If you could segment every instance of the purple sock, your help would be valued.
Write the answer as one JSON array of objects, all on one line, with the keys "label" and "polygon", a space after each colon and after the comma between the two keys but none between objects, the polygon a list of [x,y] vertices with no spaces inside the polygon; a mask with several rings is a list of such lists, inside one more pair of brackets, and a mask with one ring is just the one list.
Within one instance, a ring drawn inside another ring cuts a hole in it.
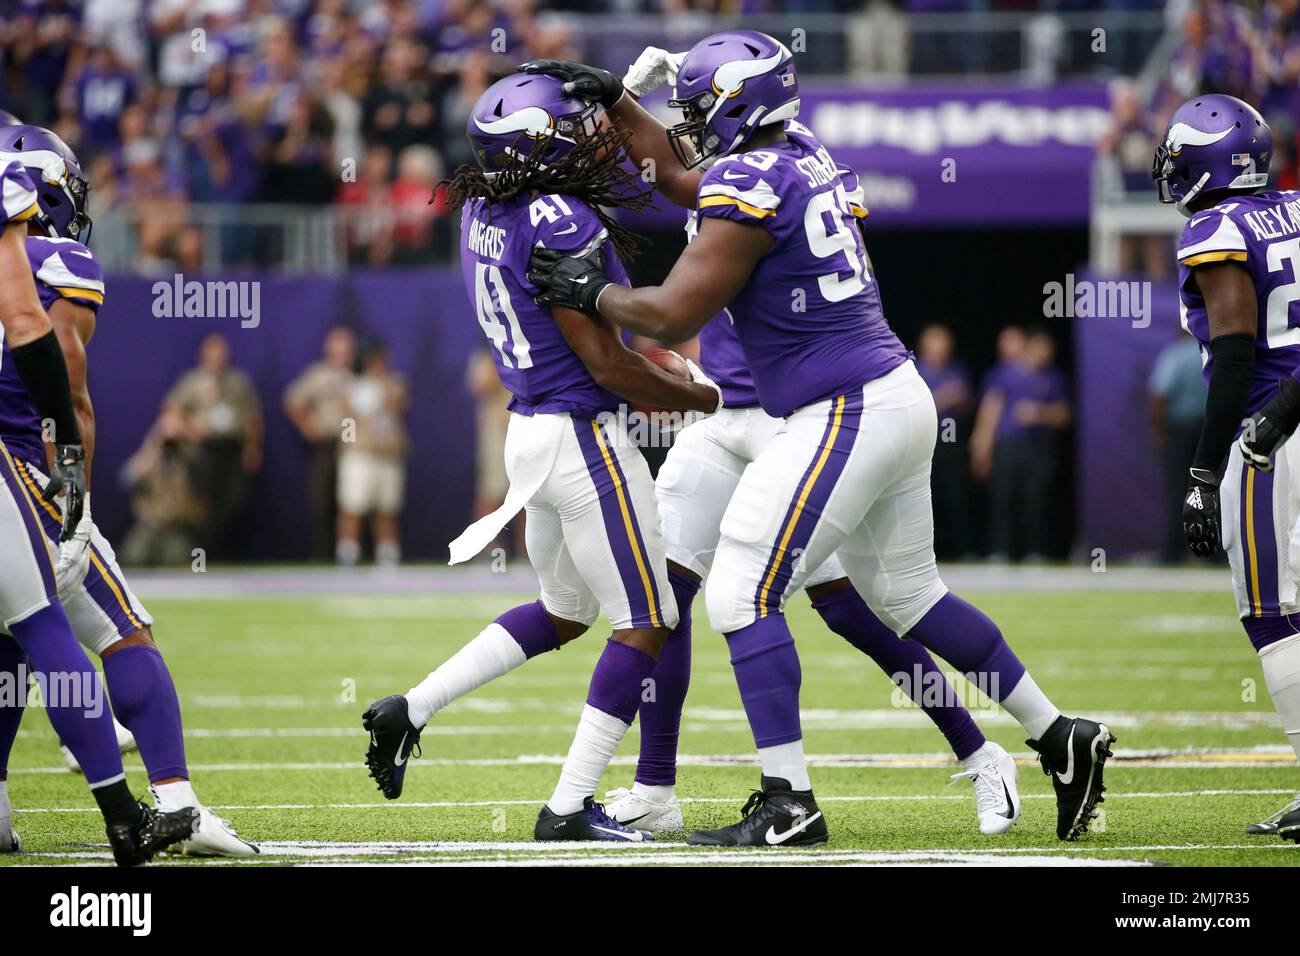
[{"label": "purple sock", "polygon": [[775,613],[759,619],[753,624],[725,635],[730,651],[730,657],[742,701],[757,747],[762,748],[792,742],[802,738],[798,703],[802,669],[784,614]]},{"label": "purple sock", "polygon": [[15,701],[0,700],[0,781],[6,780],[9,757],[22,719],[27,690],[25,682],[20,686],[20,678],[26,675],[26,656],[16,641],[6,635],[0,635],[0,683],[7,683],[15,689]]},{"label": "purple sock", "polygon": [[545,610],[540,600],[516,607],[500,615],[495,622],[507,631],[525,653],[526,659],[530,659],[540,654],[557,649],[560,645],[559,636],[554,623]]},{"label": "purple sock", "polygon": [[151,783],[177,777],[188,778],[179,701],[169,670],[156,647],[135,645],[103,656],[104,673],[114,711],[118,719],[134,735]]},{"label": "purple sock", "polygon": [[669,577],[679,613],[679,623],[666,640],[653,673],[654,689],[653,699],[640,701],[639,713],[641,741],[635,780],[646,785],[673,785],[675,781],[676,759],[682,712],[689,685],[691,669],[691,608],[701,582],[670,570]]},{"label": "purple sock", "polygon": [[946,737],[958,760],[964,759],[984,744],[985,738],[965,707],[958,701],[954,690],[926,649],[916,642],[901,640],[877,618],[855,589],[845,588],[813,601],[812,605],[830,629],[871,658],[925,713]]},{"label": "purple sock", "polygon": [[1266,617],[1242,619],[1242,624],[1255,650],[1260,652],[1270,645],[1300,632],[1300,615],[1283,615]]},{"label": "purple sock", "polygon": [[1006,642],[997,625],[980,610],[949,591],[906,635],[957,668],[993,700],[1000,701],[1014,689],[1025,672],[1024,666]]},{"label": "purple sock", "polygon": [[635,717],[645,684],[656,667],[655,658],[633,647],[610,638],[596,665],[589,689],[587,704],[630,725]]},{"label": "purple sock", "polygon": [[61,604],[51,605],[10,626],[12,634],[29,658],[33,670],[42,682],[48,718],[60,740],[72,751],[92,787],[122,777],[123,769],[106,695],[98,673],[75,638]]}]

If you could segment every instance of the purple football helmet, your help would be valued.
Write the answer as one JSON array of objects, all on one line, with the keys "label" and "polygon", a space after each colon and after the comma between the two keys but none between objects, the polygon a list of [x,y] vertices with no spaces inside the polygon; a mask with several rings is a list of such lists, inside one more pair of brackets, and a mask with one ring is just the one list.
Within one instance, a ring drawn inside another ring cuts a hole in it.
[{"label": "purple football helmet", "polygon": [[1174,112],[1162,142],[1156,147],[1152,172],[1161,203],[1173,203],[1186,215],[1191,215],[1193,201],[1212,195],[1254,191],[1266,186],[1273,145],[1271,130],[1258,111],[1246,102],[1224,94],[1208,94],[1190,99]]},{"label": "purple football helmet", "polygon": [[675,151],[684,166],[691,168],[730,154],[745,144],[759,127],[794,118],[799,113],[799,87],[790,50],[773,37],[755,31],[731,30],[709,36],[692,47],[680,66],[670,106],[683,111],[685,120],[667,131]]},{"label": "purple football helmet", "polygon": [[540,158],[545,162],[552,162],[568,154],[582,137],[592,135],[597,129],[597,105],[563,92],[563,81],[546,75],[531,73],[515,73],[496,82],[481,95],[472,110],[467,123],[467,131],[478,165],[486,175],[491,176],[510,165],[527,159],[538,146],[539,141],[547,141]]},{"label": "purple football helmet", "polygon": [[0,128],[0,164],[15,160],[22,163],[37,188],[39,210],[34,220],[53,238],[64,237],[85,242],[89,239],[91,220],[84,208],[89,186],[76,155],[58,135],[43,127],[19,125]]}]

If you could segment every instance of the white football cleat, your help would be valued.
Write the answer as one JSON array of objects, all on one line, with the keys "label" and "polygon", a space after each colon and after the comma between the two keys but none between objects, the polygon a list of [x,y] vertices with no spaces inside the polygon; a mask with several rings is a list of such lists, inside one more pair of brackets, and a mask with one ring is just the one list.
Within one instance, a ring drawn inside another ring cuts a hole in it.
[{"label": "white football cleat", "polygon": [[249,857],[259,855],[261,851],[257,845],[243,840],[237,835],[229,821],[222,818],[206,807],[199,807],[199,816],[194,826],[193,836],[168,848],[167,852],[190,856],[215,857]]},{"label": "white football cleat", "polygon": [[22,844],[18,835],[12,826],[13,813],[12,806],[7,791],[7,786],[5,781],[0,780],[0,854],[22,852]]},{"label": "white football cleat", "polygon": [[652,801],[626,788],[617,788],[606,792],[604,806],[608,816],[620,823],[650,832],[676,831],[684,829],[684,820],[678,799],[674,796],[661,803]]},{"label": "white football cleat", "polygon": [[[113,723],[119,749],[122,755],[136,752],[138,748],[135,739],[128,729],[113,719]],[[82,770],[77,760],[69,748],[61,745],[61,751],[65,764],[70,772],[81,774]]]},{"label": "white football cleat", "polygon": [[977,813],[980,831],[986,835],[1001,834],[1011,829],[1017,823],[1021,809],[1021,803],[1017,787],[1017,768],[1012,758],[1000,745],[987,741],[983,748],[988,755],[986,761],[968,770],[952,775],[952,781],[963,778],[970,778],[975,788]]}]

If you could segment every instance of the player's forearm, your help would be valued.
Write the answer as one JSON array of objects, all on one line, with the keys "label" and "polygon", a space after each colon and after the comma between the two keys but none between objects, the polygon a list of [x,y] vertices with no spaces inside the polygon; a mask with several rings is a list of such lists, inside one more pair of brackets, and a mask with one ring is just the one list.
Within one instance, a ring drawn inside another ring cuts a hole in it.
[{"label": "player's forearm", "polygon": [[632,132],[627,151],[635,164],[645,172],[647,159],[653,164],[650,170],[654,187],[673,203],[686,208],[694,209],[701,173],[695,170],[688,170],[682,166],[667,135],[667,128],[651,114],[629,93],[625,93],[618,103],[608,111],[621,128]]},{"label": "player's forearm", "polygon": [[664,285],[633,288],[611,283],[601,293],[597,301],[597,307],[601,315],[628,331],[661,341],[683,341],[696,335],[718,310],[712,309],[706,312],[691,306],[690,297],[681,298],[674,304]]},{"label": "player's forearm", "polygon": [[675,411],[714,411],[718,401],[717,392],[707,386],[684,381],[668,373],[641,355],[628,349],[622,348],[591,370],[597,384],[630,402]]},{"label": "player's forearm", "polygon": [[1190,467],[1206,480],[1217,480],[1218,472],[1244,417],[1249,400],[1254,368],[1254,338],[1246,335],[1223,335],[1213,340],[1209,345],[1213,360],[1206,403],[1206,411],[1196,452]]},{"label": "player's forearm", "polygon": [[41,305],[26,252],[25,243],[26,223],[10,223],[0,231],[0,323],[3,327],[6,339],[11,349],[31,343],[48,333],[52,328],[49,318]]}]

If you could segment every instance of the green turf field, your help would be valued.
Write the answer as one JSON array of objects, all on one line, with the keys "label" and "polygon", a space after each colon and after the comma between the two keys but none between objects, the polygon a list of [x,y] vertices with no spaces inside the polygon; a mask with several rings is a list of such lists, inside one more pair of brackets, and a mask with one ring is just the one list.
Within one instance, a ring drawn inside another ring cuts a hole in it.
[{"label": "green turf field", "polygon": [[[367,740],[359,716],[370,699],[404,690],[524,594],[401,595],[150,600],[157,636],[181,690],[194,783],[201,797],[233,821],[243,837],[267,842],[260,863],[379,860],[423,862],[596,863],[953,860],[1162,862],[1176,864],[1299,865],[1300,847],[1272,838],[1245,837],[1243,827],[1279,808],[1300,786],[1300,774],[1280,732],[1255,658],[1222,593],[968,593],[996,619],[1045,690],[1067,711],[1108,719],[1118,736],[1104,815],[1080,844],[1057,843],[1050,782],[1027,756],[1021,731],[1005,714],[985,708],[975,714],[988,735],[1019,756],[1023,819],[1007,836],[982,838],[975,825],[973,793],[967,780],[947,786],[956,764],[921,712],[894,699],[892,686],[874,665],[824,628],[802,597],[789,610],[803,661],[806,746],[832,838],[825,850],[728,853],[684,847],[684,833],[648,846],[597,849],[529,843],[536,811],[550,794],[605,633],[602,624],[566,650],[544,656],[442,712],[423,737],[423,757],[412,761],[403,800],[389,804],[376,792],[361,764]],[[705,627],[702,600],[696,608],[695,671],[684,723],[679,789],[689,827],[731,823],[759,775],[722,639]],[[9,787],[28,854],[0,860],[7,864],[106,861],[103,833],[82,779],[65,771],[44,713],[29,710],[13,756]],[[634,726],[601,788],[629,785],[638,741]],[[147,783],[137,756],[127,766],[132,786],[142,793]]]}]

